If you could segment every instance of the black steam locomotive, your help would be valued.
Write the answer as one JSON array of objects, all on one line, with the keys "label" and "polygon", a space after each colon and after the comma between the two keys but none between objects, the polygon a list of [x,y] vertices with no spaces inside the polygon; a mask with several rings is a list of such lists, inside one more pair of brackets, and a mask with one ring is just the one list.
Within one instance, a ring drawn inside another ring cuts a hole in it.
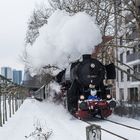
[{"label": "black steam locomotive", "polygon": [[66,99],[66,104],[68,111],[78,118],[80,119],[84,119],[92,117],[98,115],[100,115],[102,118],[110,116],[112,112],[112,108],[114,108],[116,104],[116,103],[113,99],[112,101],[111,93],[111,89],[112,87],[110,85],[104,84],[107,79],[115,79],[116,74],[115,73],[115,67],[113,63],[110,64],[105,66],[100,62],[96,59],[92,58],[91,55],[83,55],[82,59],[78,60],[75,62],[71,64],[69,68],[62,71],[56,76],[56,81],[61,84],[61,92],[66,94],[65,95]]}]

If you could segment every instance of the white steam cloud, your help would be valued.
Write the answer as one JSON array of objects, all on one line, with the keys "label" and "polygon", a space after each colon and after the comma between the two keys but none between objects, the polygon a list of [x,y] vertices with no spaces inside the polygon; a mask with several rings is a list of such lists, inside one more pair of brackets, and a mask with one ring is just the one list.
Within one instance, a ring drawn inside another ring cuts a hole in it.
[{"label": "white steam cloud", "polygon": [[32,47],[28,47],[29,60],[28,60],[35,69],[49,64],[52,65],[56,65],[62,69],[66,67],[70,61],[73,61],[77,59],[83,54],[87,54],[87,53],[91,54],[95,46],[101,42],[101,35],[100,31],[98,27],[95,23],[95,19],[87,14],[83,12],[80,12],[72,16],[71,16],[67,13],[64,11],[57,10],[48,20],[48,24],[44,26],[40,29],[40,35]]}]

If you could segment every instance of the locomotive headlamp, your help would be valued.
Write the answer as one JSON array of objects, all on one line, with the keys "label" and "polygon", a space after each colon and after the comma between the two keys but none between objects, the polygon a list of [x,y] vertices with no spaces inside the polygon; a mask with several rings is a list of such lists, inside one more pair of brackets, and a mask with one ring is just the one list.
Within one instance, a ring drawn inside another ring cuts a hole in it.
[{"label": "locomotive headlamp", "polygon": [[93,68],[95,68],[95,64],[93,63],[91,63],[90,67]]},{"label": "locomotive headlamp", "polygon": [[109,94],[108,93],[106,97],[108,98],[106,99],[111,99],[111,95]]},{"label": "locomotive headlamp", "polygon": [[86,110],[84,111],[88,110],[88,106],[87,102],[82,101],[79,105],[79,108],[82,110]]},{"label": "locomotive headlamp", "polygon": [[86,99],[85,98],[84,95],[81,95],[80,98],[82,100]]}]

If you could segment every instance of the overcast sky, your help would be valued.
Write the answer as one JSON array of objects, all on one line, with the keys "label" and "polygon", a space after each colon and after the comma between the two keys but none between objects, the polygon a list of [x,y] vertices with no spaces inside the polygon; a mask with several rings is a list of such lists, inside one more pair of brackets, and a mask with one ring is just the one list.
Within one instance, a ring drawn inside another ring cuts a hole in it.
[{"label": "overcast sky", "polygon": [[39,4],[40,4],[45,1],[45,2],[48,0],[0,0],[0,67],[5,66],[9,66],[16,69],[22,69],[24,68],[23,64],[19,58],[20,54],[21,55],[24,48],[24,40],[26,32],[27,26],[27,22],[34,8]]}]

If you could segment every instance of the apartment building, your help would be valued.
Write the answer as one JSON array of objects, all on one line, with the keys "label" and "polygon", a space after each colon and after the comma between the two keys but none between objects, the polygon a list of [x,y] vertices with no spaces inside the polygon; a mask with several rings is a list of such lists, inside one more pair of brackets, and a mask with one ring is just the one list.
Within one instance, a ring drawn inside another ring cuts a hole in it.
[{"label": "apartment building", "polygon": [[[123,31],[119,31],[119,35],[120,39],[118,41],[118,45],[122,46],[126,46],[128,47],[123,47],[118,49],[118,58],[120,62],[118,65],[122,70],[118,71],[118,79],[116,83],[116,97],[118,100],[122,100],[126,101],[135,102],[140,101],[140,35],[137,27],[136,18],[131,14],[133,13],[124,11],[123,10],[122,15],[126,17],[124,21],[125,22],[122,22],[124,29],[123,27]],[[136,0],[136,5],[137,14],[140,14],[140,2]],[[127,1],[128,2],[130,6],[131,4],[131,0]],[[124,7],[127,6],[125,3],[122,3]]]}]

